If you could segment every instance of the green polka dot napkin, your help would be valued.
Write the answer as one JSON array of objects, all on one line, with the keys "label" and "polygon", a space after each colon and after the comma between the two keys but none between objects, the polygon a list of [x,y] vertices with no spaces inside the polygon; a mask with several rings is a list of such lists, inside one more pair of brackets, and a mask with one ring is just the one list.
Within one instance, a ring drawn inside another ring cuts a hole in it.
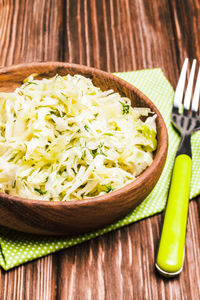
[{"label": "green polka dot napkin", "polygon": [[[174,92],[170,84],[165,77],[160,69],[152,69],[150,70],[145,70],[132,72],[120,73],[114,74],[118,76],[134,85],[151,99],[155,104],[162,114],[167,125],[169,136],[169,147],[166,165],[157,185],[148,197],[133,211],[127,216],[116,223],[104,228],[91,233],[72,237],[58,237],[60,238],[39,236],[19,232],[2,227],[0,227],[0,265],[6,270],[23,263],[48,254],[88,240],[141,219],[163,211],[166,202],[173,162],[180,138],[171,126],[170,121],[171,108],[173,99]],[[200,132],[196,132],[192,138],[192,146],[193,160],[191,186],[190,199],[200,194],[200,175],[199,171],[200,167]]]}]

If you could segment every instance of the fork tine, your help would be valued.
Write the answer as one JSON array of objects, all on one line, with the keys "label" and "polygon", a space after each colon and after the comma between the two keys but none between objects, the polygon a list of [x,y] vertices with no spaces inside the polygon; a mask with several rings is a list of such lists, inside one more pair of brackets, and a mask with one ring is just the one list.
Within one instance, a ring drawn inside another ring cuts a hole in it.
[{"label": "fork tine", "polygon": [[188,62],[188,58],[186,58],[183,65],[181,72],[176,89],[174,99],[174,106],[178,108],[179,109],[181,107],[183,96],[184,89],[186,77]]},{"label": "fork tine", "polygon": [[196,83],[195,88],[194,94],[192,102],[192,111],[197,112],[198,110],[199,105],[200,89],[200,66],[199,69]]},{"label": "fork tine", "polygon": [[185,95],[184,102],[184,108],[188,110],[189,110],[190,106],[191,100],[192,91],[194,78],[196,63],[196,59],[194,59],[193,62],[190,74],[188,83]]}]

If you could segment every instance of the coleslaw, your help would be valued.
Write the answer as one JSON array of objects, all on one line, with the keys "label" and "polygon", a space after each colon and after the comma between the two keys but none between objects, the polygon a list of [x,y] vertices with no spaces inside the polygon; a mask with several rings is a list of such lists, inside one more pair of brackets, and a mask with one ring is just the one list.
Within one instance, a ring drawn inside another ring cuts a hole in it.
[{"label": "coleslaw", "polygon": [[153,153],[157,148],[156,129],[156,115],[148,108],[133,108],[129,99],[121,96],[112,90],[103,91],[98,87],[94,86],[91,80],[80,75],[55,76],[49,79],[36,80],[34,74],[24,80],[23,85],[11,93],[0,93],[0,191],[11,195],[15,195],[26,198],[50,201],[55,200],[59,201],[76,200],[102,195],[122,187],[137,178],[153,161]]}]

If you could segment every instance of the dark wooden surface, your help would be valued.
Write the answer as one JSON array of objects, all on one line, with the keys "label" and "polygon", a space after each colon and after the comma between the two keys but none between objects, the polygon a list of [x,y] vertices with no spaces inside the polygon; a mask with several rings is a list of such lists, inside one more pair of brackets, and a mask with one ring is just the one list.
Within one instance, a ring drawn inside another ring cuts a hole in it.
[{"label": "dark wooden surface", "polygon": [[[157,67],[161,67],[172,84],[175,87],[183,60],[187,56],[200,58],[200,4],[198,0],[103,0],[33,0],[0,0],[0,65],[5,66],[22,62],[41,61],[62,61],[80,63],[112,72]],[[184,269],[180,276],[174,279],[163,279],[155,272],[154,263],[161,227],[161,214],[136,223],[85,243],[62,251],[16,268],[8,272],[0,271],[0,299],[68,299],[116,299],[151,299],[155,300],[166,299],[200,299],[200,237],[199,226],[200,198],[190,201]]]}]

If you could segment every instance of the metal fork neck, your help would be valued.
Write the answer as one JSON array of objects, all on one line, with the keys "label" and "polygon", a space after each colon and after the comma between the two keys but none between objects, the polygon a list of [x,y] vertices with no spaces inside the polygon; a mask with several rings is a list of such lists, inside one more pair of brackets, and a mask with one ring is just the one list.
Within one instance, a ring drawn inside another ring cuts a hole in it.
[{"label": "metal fork neck", "polygon": [[192,159],[191,144],[191,137],[190,133],[189,135],[185,134],[187,135],[182,136],[181,140],[176,156],[180,155],[181,154],[185,154],[191,157]]}]

